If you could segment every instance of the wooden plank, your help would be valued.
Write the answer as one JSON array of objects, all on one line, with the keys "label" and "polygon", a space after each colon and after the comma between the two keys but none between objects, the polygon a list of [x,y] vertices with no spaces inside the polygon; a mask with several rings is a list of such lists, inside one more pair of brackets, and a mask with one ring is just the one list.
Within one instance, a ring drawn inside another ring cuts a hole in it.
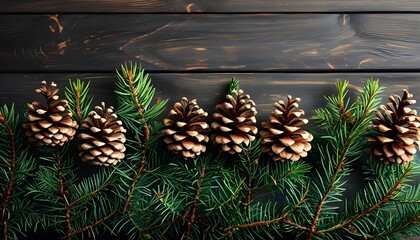
[{"label": "wooden plank", "polygon": [[0,1],[0,12],[134,12],[138,13],[151,12],[254,12],[330,12],[361,11],[420,11],[420,6],[417,0],[400,0],[397,2],[394,0],[377,0],[373,1],[355,0],[348,1],[338,0],[284,0],[270,1],[248,0],[213,0],[209,1],[193,0],[143,0],[139,1],[131,0],[95,0],[69,0],[65,1],[49,0],[21,0],[17,1]]},{"label": "wooden plank", "polygon": [[419,68],[420,64],[420,17],[415,14],[252,14],[227,15],[221,14],[197,15],[157,15],[123,14],[112,15],[104,14],[67,14],[58,16],[38,15],[0,15],[0,71],[42,71],[46,70],[65,71],[111,71],[125,61],[139,61],[149,70],[201,70],[234,71],[275,70],[384,69],[406,69]]},{"label": "wooden plank", "polygon": [[[151,75],[153,83],[156,88],[156,96],[163,99],[170,98],[169,103],[165,112],[160,119],[166,116],[173,104],[184,96],[190,99],[196,98],[200,106],[211,115],[214,111],[215,105],[225,100],[225,94],[230,80],[233,74],[240,80],[240,87],[256,102],[258,113],[257,120],[261,122],[266,120],[274,108],[273,103],[284,98],[288,95],[301,98],[300,107],[306,111],[306,117],[313,116],[315,108],[323,107],[325,103],[323,95],[331,95],[336,93],[334,85],[337,79],[345,79],[349,81],[350,94],[354,96],[366,80],[372,76],[368,74],[301,74],[279,73],[252,73],[246,74],[242,73],[230,74],[223,73],[215,74],[183,74],[155,73]],[[40,82],[43,80],[56,82],[61,90],[60,96],[63,96],[64,89],[68,84],[68,79],[79,78],[91,82],[91,94],[94,98],[94,104],[98,105],[102,100],[111,105],[115,105],[114,86],[115,74],[97,74],[93,73],[85,74],[74,74],[59,73],[55,74],[0,74],[0,105],[14,103],[20,112],[27,102],[43,100],[41,96],[35,93],[35,89],[40,86]],[[382,85],[386,87],[383,104],[390,94],[401,94],[404,87],[414,94],[414,99],[420,99],[420,73],[375,73],[374,77],[380,79]],[[420,111],[420,105],[414,107]]]}]

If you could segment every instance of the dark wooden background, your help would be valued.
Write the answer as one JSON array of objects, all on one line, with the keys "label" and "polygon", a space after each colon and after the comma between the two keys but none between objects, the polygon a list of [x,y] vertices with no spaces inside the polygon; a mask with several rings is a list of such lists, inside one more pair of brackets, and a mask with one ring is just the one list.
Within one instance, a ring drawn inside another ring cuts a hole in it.
[{"label": "dark wooden background", "polygon": [[259,112],[258,118],[260,122],[269,116],[274,102],[289,95],[302,98],[301,107],[305,109],[308,117],[314,114],[313,109],[324,105],[323,95],[334,93],[334,82],[338,79],[348,79],[355,92],[369,77],[378,78],[387,88],[384,97],[392,93],[401,93],[402,88],[408,88],[415,96],[420,96],[420,4],[417,0],[396,2],[391,0],[362,1],[320,0],[272,0],[268,1],[248,0],[175,0],[120,0],[116,1],[84,0],[53,1],[49,0],[21,0],[17,1],[0,1],[0,104],[15,102],[17,109],[22,109],[26,103],[38,98],[33,90],[44,80],[57,82],[63,91],[69,79],[78,78],[91,81],[95,104],[104,101],[114,105],[113,89],[116,68],[125,61],[140,62],[151,74],[159,97],[170,99],[168,109],[183,96],[197,98],[200,105],[211,114],[216,103],[223,100],[227,84],[232,76],[239,77],[242,88],[256,101]]}]

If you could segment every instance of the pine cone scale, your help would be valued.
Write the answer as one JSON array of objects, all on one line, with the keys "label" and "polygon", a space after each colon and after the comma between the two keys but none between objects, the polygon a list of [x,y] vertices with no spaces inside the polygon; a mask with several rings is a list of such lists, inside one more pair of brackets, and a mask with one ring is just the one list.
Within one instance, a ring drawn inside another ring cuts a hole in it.
[{"label": "pine cone scale", "polygon": [[280,138],[279,141],[284,145],[288,147],[289,146],[293,145],[295,142],[292,138],[288,137],[282,137],[284,138]]}]

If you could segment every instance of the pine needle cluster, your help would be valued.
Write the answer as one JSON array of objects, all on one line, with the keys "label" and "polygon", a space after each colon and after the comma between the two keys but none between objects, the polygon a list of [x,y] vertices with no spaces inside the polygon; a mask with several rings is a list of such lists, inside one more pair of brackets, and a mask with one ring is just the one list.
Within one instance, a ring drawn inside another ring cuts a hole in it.
[{"label": "pine needle cluster", "polygon": [[[1,239],[30,238],[40,232],[47,232],[55,239],[116,238],[139,239],[396,239],[420,235],[420,186],[418,182],[420,170],[416,159],[403,166],[398,164],[385,165],[370,155],[368,137],[373,134],[370,126],[380,103],[382,88],[377,80],[368,79],[355,100],[348,97],[348,81],[337,81],[337,95],[325,97],[327,107],[316,109],[313,119],[319,128],[298,132],[313,137],[312,148],[299,159],[275,161],[262,148],[265,140],[257,134],[235,147],[235,154],[227,154],[208,144],[207,151],[188,159],[165,150],[163,133],[164,125],[155,119],[165,111],[167,100],[156,99],[151,77],[138,64],[128,63],[118,69],[115,90],[117,104],[114,112],[127,130],[125,134],[125,157],[120,163],[106,167],[92,166],[82,163],[77,150],[78,137],[60,147],[29,147],[21,130],[21,121],[12,106],[0,108],[0,219]],[[88,83],[71,79],[64,93],[70,113],[80,126],[93,108]],[[303,110],[284,120],[293,134],[307,120],[299,118]],[[283,102],[277,104],[276,117],[281,120],[279,109],[294,109],[299,99],[292,99],[289,95],[290,106]],[[234,78],[229,85],[228,95],[240,93],[239,80]],[[233,112],[220,117],[220,124],[233,122],[229,117],[236,116],[240,121],[245,118]],[[241,109],[254,120],[253,102],[247,97],[242,101],[248,103],[249,111]],[[265,129],[273,140],[280,133],[270,125]],[[360,186],[351,186],[349,180],[354,176],[362,177]],[[291,145],[288,135],[281,135],[279,142]],[[194,128],[188,128],[188,134],[196,136]],[[193,117],[202,114],[196,106]],[[226,128],[222,125],[223,134],[228,136]],[[182,123],[175,129],[181,129],[187,123]],[[204,124],[202,116],[199,116],[200,124]],[[200,134],[212,134],[203,130]],[[187,116],[181,116],[193,123]],[[300,144],[292,149],[300,149]]]}]

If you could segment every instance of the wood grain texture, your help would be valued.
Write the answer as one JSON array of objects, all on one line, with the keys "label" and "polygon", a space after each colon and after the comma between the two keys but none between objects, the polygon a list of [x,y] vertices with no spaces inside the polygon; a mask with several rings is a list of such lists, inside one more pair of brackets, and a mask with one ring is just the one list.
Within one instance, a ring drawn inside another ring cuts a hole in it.
[{"label": "wood grain texture", "polygon": [[372,11],[420,11],[420,6],[417,0],[385,0],[366,1],[362,0],[352,0],[348,1],[338,0],[274,0],[270,1],[266,0],[262,1],[258,0],[213,0],[209,1],[197,0],[101,0],[69,0],[65,1],[49,0],[39,0],[35,1],[31,0],[7,1],[4,0],[0,2],[0,12],[135,12],[139,13],[150,12],[310,12],[317,11],[315,12]]},{"label": "wood grain texture", "polygon": [[[273,103],[284,98],[288,95],[301,98],[300,107],[306,111],[306,117],[313,116],[315,108],[325,106],[324,95],[331,95],[336,93],[334,85],[337,79],[345,79],[350,81],[350,93],[353,97],[363,85],[363,82],[372,76],[368,74],[300,74],[270,73],[246,74],[242,73],[232,74],[183,74],[155,73],[151,75],[153,84],[156,88],[156,97],[164,99],[170,99],[165,112],[160,118],[161,119],[168,113],[173,104],[184,96],[190,99],[196,98],[200,106],[211,115],[214,111],[215,105],[224,101],[230,79],[234,74],[240,81],[240,87],[256,102],[258,113],[257,117],[259,122],[266,121],[274,108]],[[94,104],[98,105],[102,100],[111,105],[115,105],[114,86],[115,74],[63,74],[0,74],[0,104],[9,104],[15,103],[17,109],[22,110],[25,103],[43,100],[41,96],[35,93],[35,89],[40,86],[40,82],[43,80],[56,82],[61,90],[60,96],[64,96],[63,92],[68,83],[68,79],[79,78],[91,82],[91,94],[94,98]],[[401,94],[404,87],[414,94],[414,98],[420,100],[420,73],[377,73],[372,77],[379,78],[382,85],[387,88],[383,95],[383,104],[390,94]],[[420,108],[418,104],[417,108],[420,112]]]},{"label": "wood grain texture", "polygon": [[34,71],[45,70],[68,71],[110,71],[125,61],[141,61],[147,70],[189,70],[248,71],[261,70],[356,69],[418,69],[420,65],[420,33],[418,29],[420,18],[415,14],[253,14],[227,15],[220,14],[202,15],[181,15],[177,14],[161,15],[121,14],[114,15],[98,14],[68,14],[56,16],[40,15],[0,15],[0,71]]}]

